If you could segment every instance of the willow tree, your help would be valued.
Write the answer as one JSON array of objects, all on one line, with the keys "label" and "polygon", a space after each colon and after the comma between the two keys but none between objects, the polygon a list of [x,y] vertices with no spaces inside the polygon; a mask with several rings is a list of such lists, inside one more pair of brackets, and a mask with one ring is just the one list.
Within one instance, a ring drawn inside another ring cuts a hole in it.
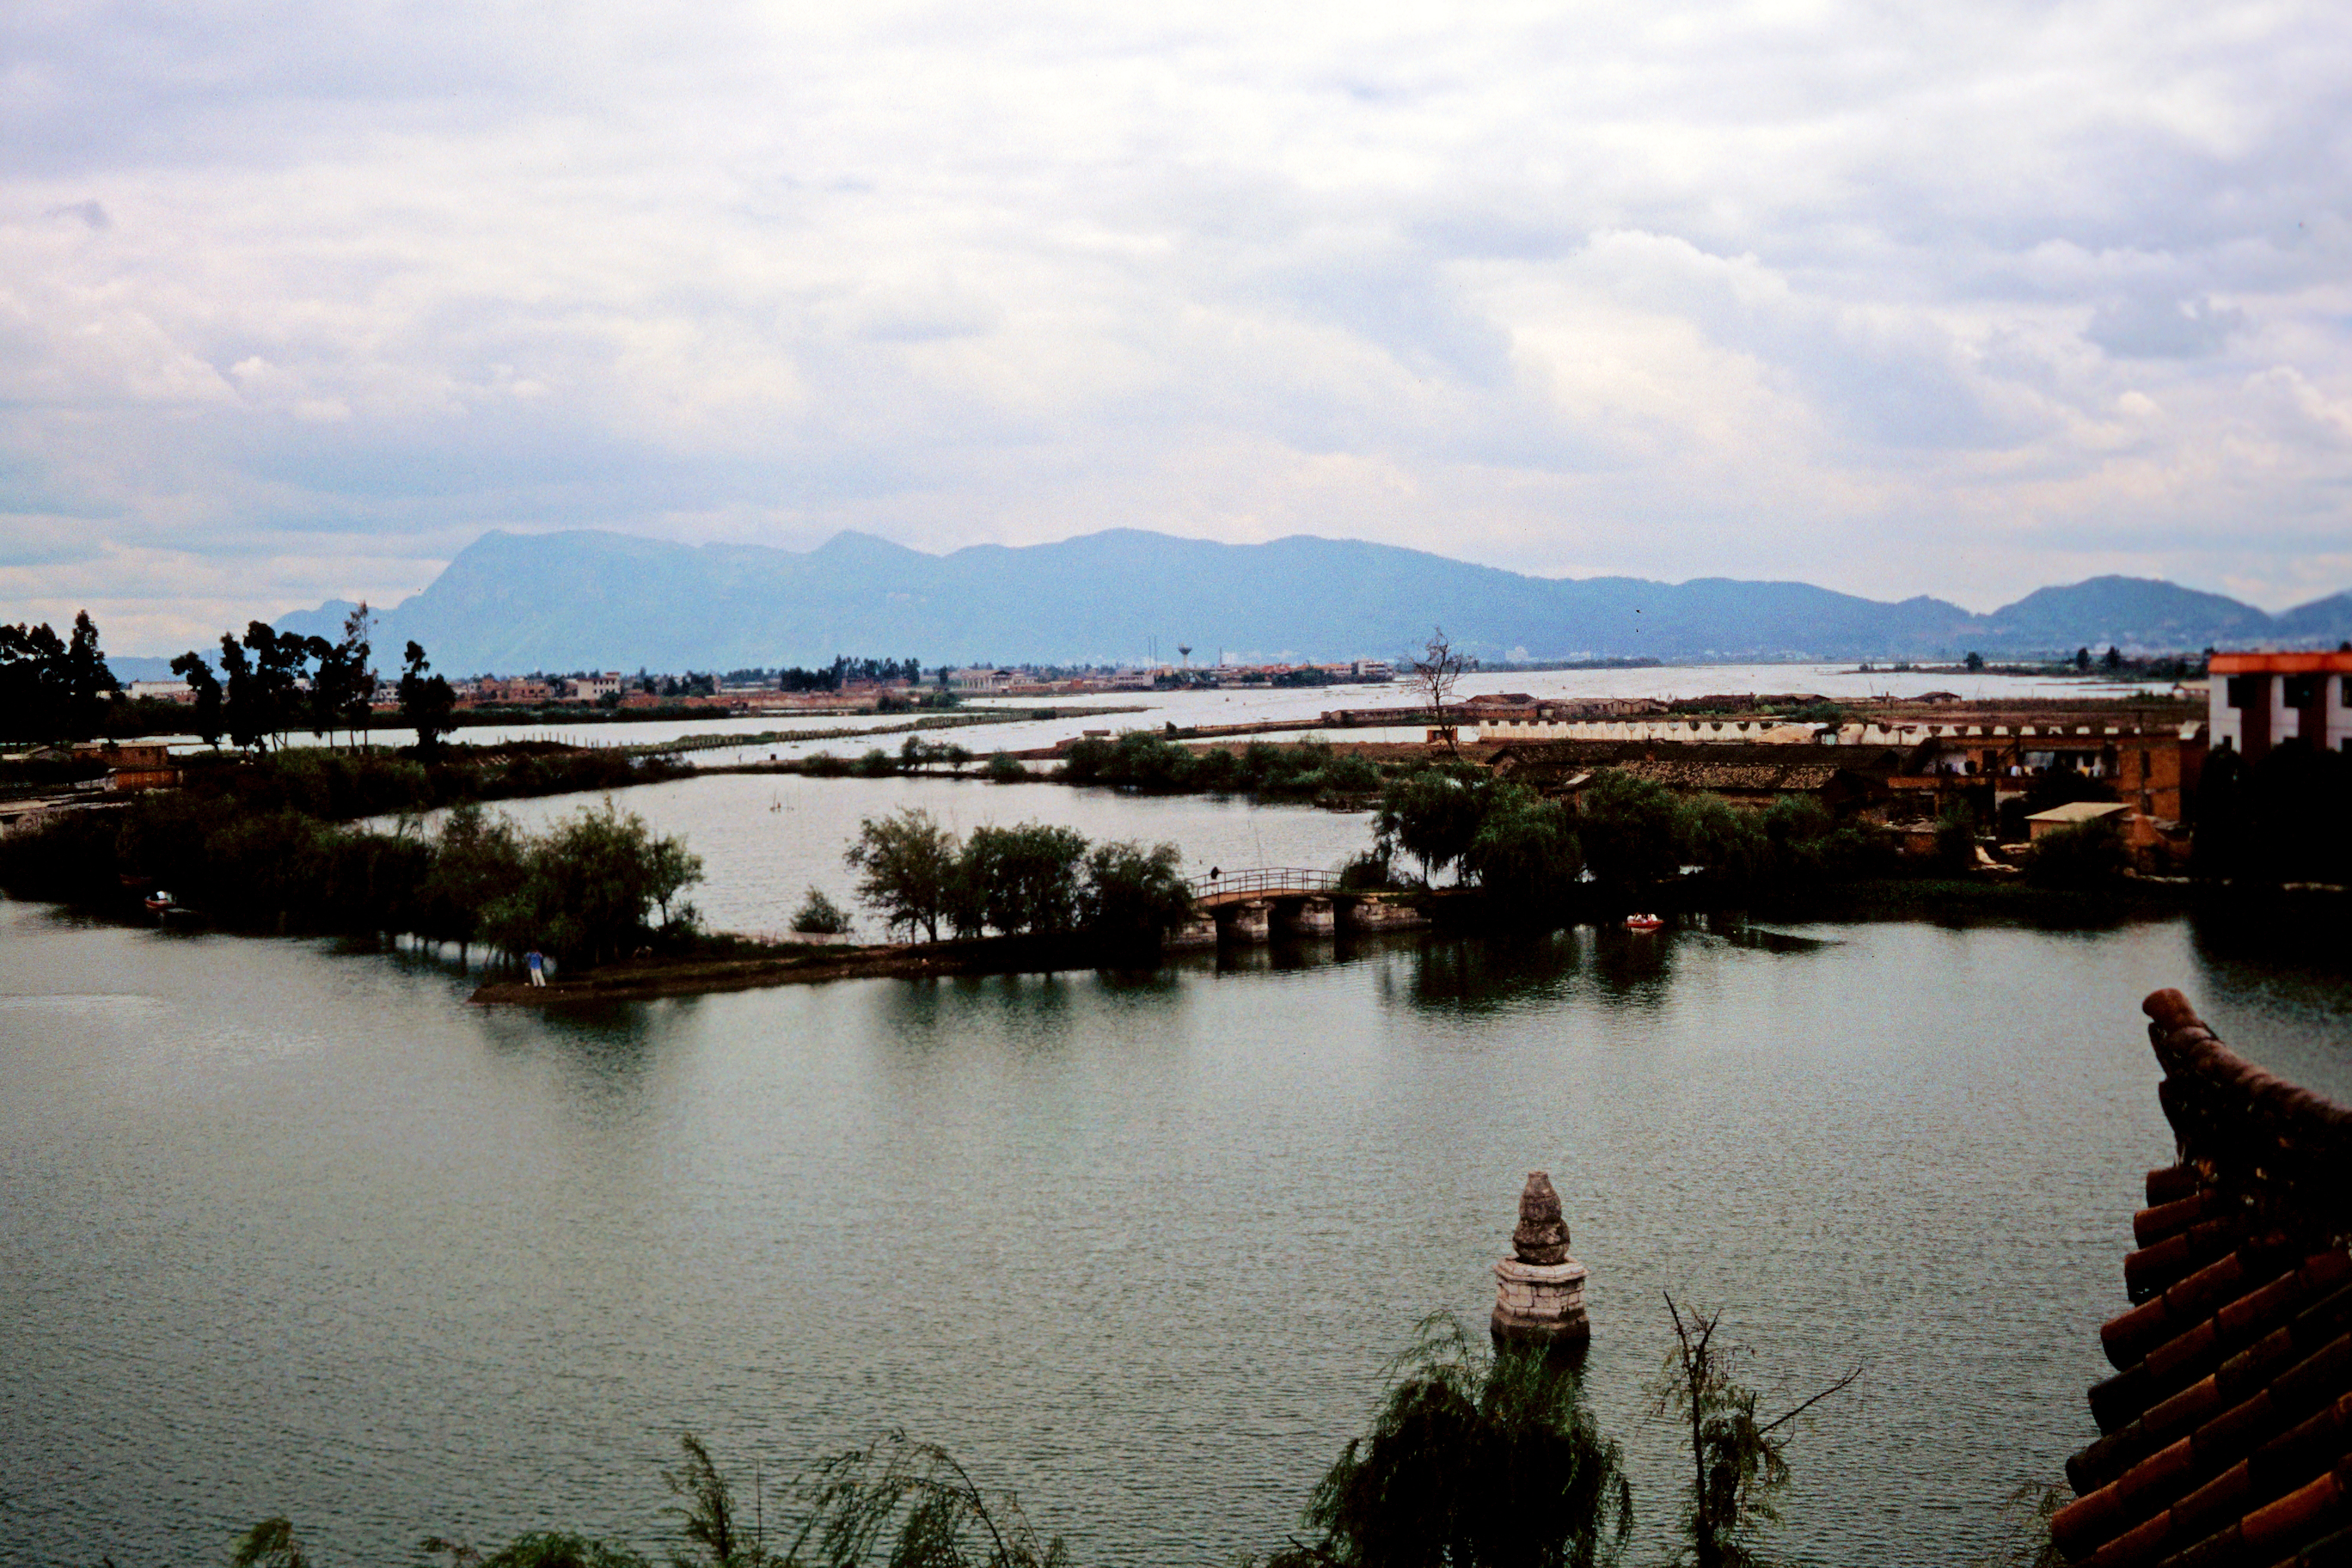
[{"label": "willow tree", "polygon": [[1267,1568],[1596,1568],[1620,1558],[1631,1526],[1632,1502],[1618,1443],[1601,1435],[1583,1402],[1580,1380],[1573,1369],[1540,1347],[1483,1349],[1450,1313],[1423,1319],[1412,1345],[1391,1365],[1391,1384],[1366,1436],[1350,1441],[1312,1495],[1303,1518],[1319,1537],[1275,1555]]}]

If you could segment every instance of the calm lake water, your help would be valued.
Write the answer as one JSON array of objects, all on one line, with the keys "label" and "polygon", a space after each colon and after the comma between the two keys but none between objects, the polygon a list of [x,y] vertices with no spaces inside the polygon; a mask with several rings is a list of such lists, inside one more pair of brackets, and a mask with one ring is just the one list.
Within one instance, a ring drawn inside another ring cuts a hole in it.
[{"label": "calm lake water", "polygon": [[895,1426],[950,1445],[986,1485],[1013,1486],[1083,1563],[1220,1563],[1279,1544],[1317,1476],[1370,1413],[1383,1362],[1433,1308],[1483,1320],[1526,1171],[1552,1171],[1592,1282],[1591,1403],[1627,1447],[1648,1542],[1674,1516],[1672,1437],[1640,1392],[1665,1348],[1662,1289],[1724,1307],[1769,1389],[1804,1391],[1860,1363],[1862,1381],[1801,1436],[1783,1546],[1803,1563],[1969,1563],[1999,1538],[2003,1496],[2092,1436],[2083,1390],[2104,1372],[2095,1329],[2125,1305],[2120,1271],[2142,1171],[2169,1157],[2137,1000],[2179,984],[2241,1049],[2315,1088],[2352,1094],[2352,1001],[2342,980],[2219,959],[2186,921],[2084,934],[1903,925],[1802,929],[1793,943],[1686,931],[1649,938],[1587,930],[1516,945],[1402,939],[1190,962],[1156,973],[794,987],[552,1017],[469,1007],[467,980],[429,963],[295,942],[86,926],[36,905],[0,906],[0,1562],[212,1563],[253,1519],[286,1511],[328,1563],[407,1563],[427,1531],[492,1541],[551,1522],[662,1547],[658,1470],[692,1429],[748,1484]]}]

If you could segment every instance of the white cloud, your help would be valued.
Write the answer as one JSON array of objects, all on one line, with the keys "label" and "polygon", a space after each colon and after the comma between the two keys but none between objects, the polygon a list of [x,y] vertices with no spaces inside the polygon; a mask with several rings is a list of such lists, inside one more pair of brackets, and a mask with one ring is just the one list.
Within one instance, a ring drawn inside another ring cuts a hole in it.
[{"label": "white cloud", "polygon": [[2316,1],[2217,8],[2089,3],[1891,9],[1850,3],[1482,6],[1471,23],[1399,5],[1307,14],[1238,5],[793,7],[413,4],[327,15],[296,0],[39,0],[0,20],[0,618],[93,606],[167,640],[331,594],[397,598],[481,528],[584,525],[805,546],[852,525],[934,549],[1127,524],[1243,540],[1297,531],[1385,538],[1533,571],[1796,576],[1880,595],[1930,591],[1979,605],[2097,570],[2161,573],[2284,605],[2347,556],[2352,226],[2341,202],[2352,26]]}]

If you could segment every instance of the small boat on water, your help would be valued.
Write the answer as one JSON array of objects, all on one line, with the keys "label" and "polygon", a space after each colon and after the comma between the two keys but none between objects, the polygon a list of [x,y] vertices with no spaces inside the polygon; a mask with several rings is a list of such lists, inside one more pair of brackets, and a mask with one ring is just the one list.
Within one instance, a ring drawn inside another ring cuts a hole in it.
[{"label": "small boat on water", "polygon": [[159,889],[147,896],[142,901],[147,910],[159,915],[169,912],[173,907],[173,898],[167,891]]},{"label": "small boat on water", "polygon": [[1636,931],[1654,931],[1663,929],[1665,922],[1661,917],[1654,913],[1630,914],[1623,922],[1627,930]]}]

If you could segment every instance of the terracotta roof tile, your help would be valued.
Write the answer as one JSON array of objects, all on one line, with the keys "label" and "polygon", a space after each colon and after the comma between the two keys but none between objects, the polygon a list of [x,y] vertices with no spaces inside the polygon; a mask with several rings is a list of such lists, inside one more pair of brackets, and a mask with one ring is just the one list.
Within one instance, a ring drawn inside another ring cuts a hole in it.
[{"label": "terracotta roof tile", "polygon": [[2175,992],[2148,998],[2155,1050],[2167,1073],[2158,1099],[2175,1131],[2179,1163],[2149,1173],[2124,1273],[2132,1308],[2101,1328],[2101,1343],[2116,1373],[2092,1386],[2089,1404],[2104,1435],[2067,1463],[2078,1498],[2053,1519],[2053,1540],[2070,1563],[2120,1568],[2352,1568],[2352,1113],[2250,1065],[2218,1041]]}]

